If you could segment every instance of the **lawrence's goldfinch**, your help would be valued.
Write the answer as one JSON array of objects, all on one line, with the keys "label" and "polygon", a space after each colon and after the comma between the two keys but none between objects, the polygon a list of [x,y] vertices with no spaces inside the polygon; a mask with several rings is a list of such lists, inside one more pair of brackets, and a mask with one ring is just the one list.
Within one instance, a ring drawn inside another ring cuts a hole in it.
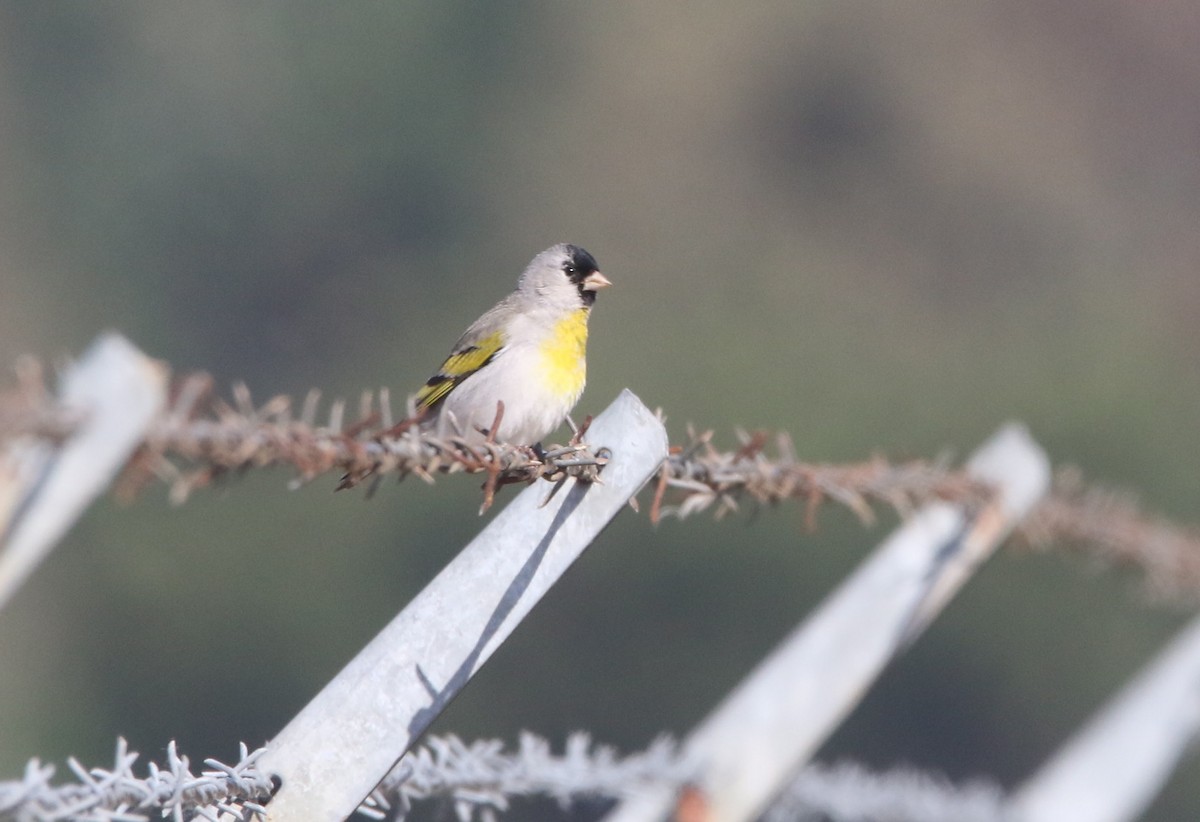
[{"label": "lawrence's goldfinch", "polygon": [[469,437],[482,437],[495,421],[498,400],[504,403],[502,418],[494,437],[495,441],[532,445],[559,427],[584,390],[586,371],[585,358],[588,317],[598,289],[611,285],[588,252],[574,245],[558,244],[536,255],[519,278],[516,290],[476,320],[456,342],[446,360],[416,395],[417,412],[424,414],[424,424],[445,433],[461,433]]}]

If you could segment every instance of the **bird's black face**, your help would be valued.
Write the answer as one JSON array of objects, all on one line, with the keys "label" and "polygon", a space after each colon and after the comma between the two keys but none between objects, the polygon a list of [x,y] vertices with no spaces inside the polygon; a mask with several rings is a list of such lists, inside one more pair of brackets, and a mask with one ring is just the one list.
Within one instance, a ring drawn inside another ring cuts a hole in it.
[{"label": "bird's black face", "polygon": [[590,253],[579,247],[572,245],[567,245],[568,256],[563,265],[563,269],[571,281],[577,285],[581,285],[584,279],[589,275],[599,270],[597,263]]},{"label": "bird's black face", "polygon": [[[576,285],[585,304],[589,306],[593,304],[598,286],[595,275],[599,275],[599,269],[596,261],[589,252],[577,246],[567,245],[567,257],[562,266],[564,272],[572,283]],[[602,282],[607,285],[607,280],[603,280],[601,275]]]}]

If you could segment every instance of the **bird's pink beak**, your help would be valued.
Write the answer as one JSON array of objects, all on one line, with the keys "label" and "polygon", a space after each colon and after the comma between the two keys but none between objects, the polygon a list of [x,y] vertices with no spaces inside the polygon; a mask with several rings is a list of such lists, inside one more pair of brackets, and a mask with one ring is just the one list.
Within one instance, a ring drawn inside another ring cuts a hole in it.
[{"label": "bird's pink beak", "polygon": [[599,289],[611,286],[612,282],[599,271],[594,271],[582,280],[582,290],[598,291]]}]

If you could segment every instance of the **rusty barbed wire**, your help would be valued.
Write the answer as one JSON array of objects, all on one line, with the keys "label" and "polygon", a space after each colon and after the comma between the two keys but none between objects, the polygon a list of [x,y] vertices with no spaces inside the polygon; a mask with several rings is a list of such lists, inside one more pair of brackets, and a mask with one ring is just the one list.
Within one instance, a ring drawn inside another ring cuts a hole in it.
[{"label": "rusty barbed wire", "polygon": [[1145,575],[1145,588],[1157,600],[1194,603],[1200,599],[1200,527],[1179,525],[1146,513],[1133,493],[1086,483],[1079,468],[1068,466],[1057,470],[1052,490],[1017,530],[1020,543],[1033,550],[1046,551],[1052,547],[1069,549],[1105,566],[1137,569]]},{"label": "rusty barbed wire", "polygon": [[[487,476],[481,513],[490,507],[500,486],[546,479],[559,484],[569,476],[595,482],[606,459],[602,454],[593,454],[581,443],[590,419],[585,421],[568,444],[539,452],[529,446],[498,443],[491,438],[467,437],[464,431],[445,436],[421,428],[410,400],[405,416],[395,423],[388,389],[362,393],[355,418],[346,422],[346,402],[335,399],[324,418],[319,418],[320,392],[310,391],[296,414],[291,397],[280,395],[256,407],[247,386],[239,383],[233,387],[232,404],[212,396],[212,379],[204,374],[195,374],[178,381],[162,421],[154,427],[125,472],[119,491],[128,496],[136,493],[153,477],[168,482],[172,501],[181,503],[195,489],[207,485],[219,476],[256,467],[285,466],[296,471],[293,487],[330,472],[341,473],[338,491],[366,484],[371,494],[381,479],[389,475],[402,479],[412,474],[429,483],[437,474],[482,473]],[[504,409],[500,403],[492,430],[496,429]]]},{"label": "rusty barbed wire", "polygon": [[[790,435],[736,432],[741,445],[735,451],[721,451],[712,445],[713,431],[698,433],[689,426],[686,445],[674,447],[657,477],[650,517],[655,522],[666,516],[685,517],[713,507],[717,519],[740,510],[740,500],[748,498],[759,504],[774,505],[791,499],[804,504],[806,527],[814,530],[817,511],[828,500],[850,509],[865,525],[875,522],[875,505],[882,505],[904,516],[924,502],[946,500],[973,506],[984,503],[991,492],[988,486],[951,467],[948,459],[891,462],[880,456],[857,464],[817,464],[798,461]],[[767,455],[767,445],[774,440],[774,456]]]},{"label": "rusty barbed wire", "polygon": [[[373,494],[382,478],[415,476],[431,484],[439,474],[485,474],[481,513],[492,505],[496,492],[504,485],[548,480],[560,486],[568,476],[597,482],[606,459],[585,444],[586,420],[567,444],[542,450],[460,435],[438,436],[417,426],[411,400],[397,422],[387,388],[362,393],[354,416],[347,421],[347,403],[336,399],[322,416],[320,391],[310,391],[297,409],[292,398],[280,395],[256,406],[246,385],[234,385],[230,402],[215,396],[211,376],[197,372],[175,380],[167,411],[130,462],[118,484],[117,493],[127,499],[155,480],[164,481],[175,504],[221,477],[271,465],[294,470],[293,488],[330,473],[340,473],[339,490],[364,485]],[[799,460],[787,433],[736,432],[740,447],[726,451],[713,446],[713,432],[688,428],[683,444],[674,446],[654,480],[649,518],[656,523],[667,517],[683,518],[710,510],[717,519],[741,511],[745,502],[764,507],[792,501],[803,505],[806,527],[815,529],[817,513],[827,503],[841,504],[869,526],[881,507],[903,516],[924,503],[940,500],[975,506],[986,501],[991,489],[951,465],[949,458],[895,462],[879,457],[848,464],[809,463]],[[1053,489],[1017,530],[1018,543],[1040,549],[1059,544],[1104,563],[1141,568],[1154,595],[1172,599],[1200,597],[1200,530],[1146,514],[1133,495],[1087,485],[1076,469],[1060,470]],[[37,362],[27,357],[19,363],[16,387],[0,394],[0,443],[21,437],[60,441],[79,420],[78,411],[57,406]]]}]

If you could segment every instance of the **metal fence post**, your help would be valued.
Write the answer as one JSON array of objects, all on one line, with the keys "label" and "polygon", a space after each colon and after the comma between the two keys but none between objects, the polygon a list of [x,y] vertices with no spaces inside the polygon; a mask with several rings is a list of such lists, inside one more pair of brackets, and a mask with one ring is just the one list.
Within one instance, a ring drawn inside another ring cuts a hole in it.
[{"label": "metal fence post", "polygon": [[631,797],[618,806],[605,822],[643,822],[665,819],[675,807],[679,818],[724,822],[757,818],[850,710],[888,662],[914,639],[961,585],[1044,493],[1049,481],[1049,460],[1022,427],[1010,426],[1001,430],[971,458],[967,471],[997,488],[998,497],[975,515],[948,503],[928,505],[909,518],[800,626],[773,651],[690,735],[683,745],[684,770],[695,776],[682,794],[667,785]]},{"label": "metal fence post", "polygon": [[587,441],[612,453],[598,484],[585,484],[572,481],[547,504],[548,484],[538,483],[522,492],[270,742],[259,767],[280,777],[283,785],[268,805],[268,819],[274,822],[342,820],[351,813],[569,566],[652,475],[667,455],[667,436],[661,421],[627,390],[590,426]]},{"label": "metal fence post", "polygon": [[80,415],[79,425],[61,445],[13,442],[0,454],[0,609],[98,494],[102,492],[142,440],[166,402],[167,367],[147,357],[119,334],[110,333],[99,336],[84,355],[63,374],[58,398],[61,406]]}]

